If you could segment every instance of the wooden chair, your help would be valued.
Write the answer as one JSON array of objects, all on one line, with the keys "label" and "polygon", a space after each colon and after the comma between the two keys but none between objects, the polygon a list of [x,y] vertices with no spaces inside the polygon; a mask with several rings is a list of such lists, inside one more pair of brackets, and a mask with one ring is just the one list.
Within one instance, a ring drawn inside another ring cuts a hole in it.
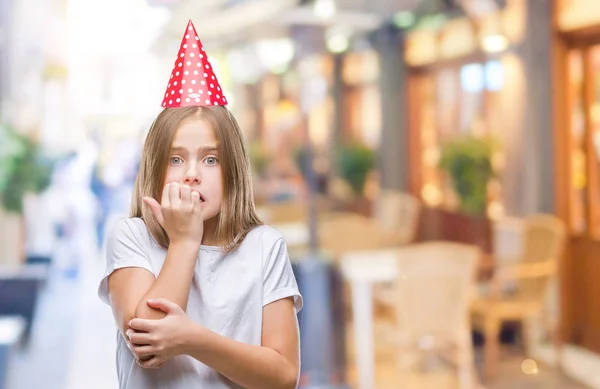
[{"label": "wooden chair", "polygon": [[[380,232],[387,240],[387,246],[403,246],[412,243],[416,237],[421,209],[421,204],[420,200],[410,194],[395,190],[382,189],[373,204],[373,216],[380,228]],[[378,316],[385,317],[389,320],[393,321],[393,313],[386,301],[386,296],[390,294],[390,285],[379,284],[374,286],[373,291],[375,310]]]},{"label": "wooden chair", "polygon": [[260,218],[267,224],[278,224],[294,222],[305,222],[307,219],[307,210],[306,205],[298,201],[288,201],[286,202],[276,203],[274,202],[265,204],[257,208],[257,212]]},{"label": "wooden chair", "polygon": [[320,243],[322,250],[328,253],[337,260],[344,254],[350,252],[388,248],[395,246],[395,239],[387,234],[386,231],[377,220],[357,214],[348,212],[334,213],[322,214],[319,219],[318,233]]},{"label": "wooden chair", "polygon": [[373,205],[373,215],[384,232],[392,237],[397,245],[405,245],[413,242],[416,236],[421,208],[420,200],[411,195],[399,191],[383,189],[380,193]]},{"label": "wooden chair", "polygon": [[[399,348],[397,352],[402,380],[414,377],[415,366],[425,355],[435,353],[455,366],[454,380],[459,384],[453,387],[465,389],[478,387],[475,371],[469,310],[474,294],[478,261],[481,255],[480,251],[475,245],[447,242],[429,242],[406,246],[398,250],[398,276],[394,284],[393,304],[396,314],[396,336]],[[408,388],[413,386],[405,381],[405,386],[398,386]]]},{"label": "wooden chair", "polygon": [[524,333],[523,339],[526,353],[530,352],[533,340],[530,328],[530,321],[544,315],[544,310],[550,283],[557,274],[558,262],[564,247],[566,236],[566,229],[563,222],[555,216],[549,215],[536,215],[526,219],[524,229],[523,252],[519,261],[496,268],[486,295],[480,295],[474,302],[471,309],[473,325],[482,332],[485,338],[484,352],[485,368],[485,375],[488,380],[492,379],[495,373],[499,356],[499,346],[498,337],[503,321],[517,321],[521,322]]}]

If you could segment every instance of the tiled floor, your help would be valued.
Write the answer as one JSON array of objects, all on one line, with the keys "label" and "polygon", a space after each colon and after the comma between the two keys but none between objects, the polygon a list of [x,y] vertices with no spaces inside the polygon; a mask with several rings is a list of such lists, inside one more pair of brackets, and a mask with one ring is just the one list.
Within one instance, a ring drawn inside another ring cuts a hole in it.
[{"label": "tiled floor", "polygon": [[[509,349],[505,347],[502,351],[497,377],[492,382],[482,382],[481,378],[482,367],[481,350],[477,349],[475,354],[480,389],[588,389],[588,387],[573,381],[556,370],[541,363],[536,363],[537,373],[528,375],[523,372],[528,370],[521,367],[525,359],[520,351],[515,349]],[[455,378],[455,373],[452,368],[442,363],[438,363],[425,372],[413,372],[409,374],[410,389],[460,389]],[[398,371],[396,366],[395,351],[388,342],[375,342],[376,360],[376,379],[377,389],[397,389],[399,378]],[[351,386],[355,387],[357,380],[352,347],[351,328],[348,328],[348,382]]]},{"label": "tiled floor", "polygon": [[114,361],[115,329],[109,308],[99,301],[96,294],[97,280],[102,271],[103,264],[96,258],[90,258],[76,279],[66,278],[61,274],[55,272],[49,282],[38,305],[38,314],[33,331],[32,338],[27,348],[18,349],[13,353],[7,379],[7,389],[113,389],[118,388]]},{"label": "tiled floor", "polygon": [[538,364],[538,373],[533,375],[526,375],[521,369],[521,365],[523,361],[523,357],[516,355],[509,355],[504,357],[500,366],[498,374],[494,381],[484,386],[490,389],[586,389],[587,387],[573,381],[564,376],[557,371],[542,364]]},{"label": "tiled floor", "polygon": [[79,284],[75,279],[53,278],[48,282],[40,296],[31,337],[27,346],[18,348],[12,353],[7,378],[7,389],[31,389],[35,388],[56,389],[64,389],[72,345],[72,336],[77,315],[76,297],[79,290]]},{"label": "tiled floor", "polygon": [[[518,369],[520,363],[520,359],[511,359],[503,362],[500,375],[493,382],[480,384],[480,389],[586,389],[586,387],[578,384],[550,370],[546,370],[542,367],[539,373],[536,375],[527,376]],[[460,389],[456,382],[454,376],[450,371],[441,371],[426,373],[414,373],[410,375],[409,380],[411,384],[410,389]],[[377,388],[382,389],[397,389],[398,376],[394,373],[394,368],[393,364],[387,363],[379,363],[377,370]],[[353,387],[355,384],[354,373],[349,374],[349,382]]]}]

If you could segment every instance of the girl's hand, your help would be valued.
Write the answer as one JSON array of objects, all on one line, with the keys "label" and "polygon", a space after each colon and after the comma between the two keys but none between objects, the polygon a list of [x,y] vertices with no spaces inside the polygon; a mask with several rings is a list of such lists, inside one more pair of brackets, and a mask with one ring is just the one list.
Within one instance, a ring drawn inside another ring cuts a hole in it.
[{"label": "girl's hand", "polygon": [[144,197],[143,200],[151,209],[154,215],[160,224],[165,230],[171,243],[190,242],[201,244],[203,233],[203,222],[200,195],[197,191],[193,191],[189,186],[176,183],[170,183],[165,186],[163,190],[161,204],[151,197]]},{"label": "girl's hand", "polygon": [[129,339],[128,345],[135,357],[138,365],[144,368],[158,368],[166,361],[178,355],[184,354],[184,350],[187,337],[186,335],[194,324],[180,307],[176,304],[166,299],[147,300],[149,306],[167,313],[167,316],[162,319],[156,320],[143,319],[135,318],[130,321],[130,329],[128,329],[126,334]]}]

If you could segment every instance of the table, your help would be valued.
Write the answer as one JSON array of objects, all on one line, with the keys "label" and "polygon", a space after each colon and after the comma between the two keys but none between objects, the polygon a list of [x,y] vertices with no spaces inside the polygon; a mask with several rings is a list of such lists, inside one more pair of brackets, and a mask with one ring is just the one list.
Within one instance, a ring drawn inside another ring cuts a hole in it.
[{"label": "table", "polygon": [[287,246],[291,248],[301,247],[308,245],[309,239],[309,230],[308,226],[306,222],[301,221],[299,222],[293,222],[277,224],[272,225],[272,227],[278,230],[283,236]]},{"label": "table", "polygon": [[387,249],[349,253],[343,256],[340,266],[344,278],[350,283],[352,300],[355,346],[360,351],[356,353],[359,382],[358,389],[373,389],[375,381],[375,372],[373,328],[372,285],[376,283],[394,282],[398,271],[396,262],[400,249]]},{"label": "table", "polygon": [[[379,225],[378,220],[347,212],[334,212],[320,215],[317,221],[317,232],[320,251],[324,252],[336,259],[349,252],[386,248],[395,246],[395,237]],[[297,251],[308,249],[310,234],[308,221],[285,222],[270,225],[281,232],[289,249]]]},{"label": "table", "polygon": [[25,324],[25,320],[19,316],[0,316],[0,346],[5,345],[11,345],[17,343],[21,336],[23,332]]}]

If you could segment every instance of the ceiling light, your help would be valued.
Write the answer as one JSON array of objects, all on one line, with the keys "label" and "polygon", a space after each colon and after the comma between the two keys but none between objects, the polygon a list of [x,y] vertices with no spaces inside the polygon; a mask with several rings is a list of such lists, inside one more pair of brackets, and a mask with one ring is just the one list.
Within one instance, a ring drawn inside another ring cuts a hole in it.
[{"label": "ceiling light", "polygon": [[349,46],[349,40],[347,36],[341,35],[334,35],[327,38],[326,44],[329,51],[333,53],[341,53],[347,50]]},{"label": "ceiling light", "polygon": [[326,20],[331,19],[335,15],[336,11],[336,6],[334,0],[315,0],[313,10],[316,17],[320,19]]},{"label": "ceiling light", "polygon": [[498,53],[506,50],[509,45],[509,41],[508,41],[507,37],[501,34],[496,34],[492,35],[484,36],[482,43],[482,47],[485,52],[490,53]]}]

